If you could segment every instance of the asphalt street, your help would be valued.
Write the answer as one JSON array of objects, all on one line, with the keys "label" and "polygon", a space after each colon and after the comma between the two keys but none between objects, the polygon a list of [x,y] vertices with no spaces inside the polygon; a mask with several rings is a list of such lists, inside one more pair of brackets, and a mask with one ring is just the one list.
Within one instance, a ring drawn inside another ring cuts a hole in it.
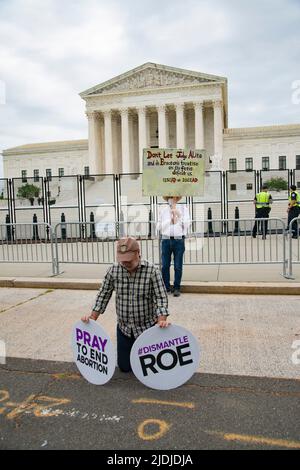
[{"label": "asphalt street", "polygon": [[117,369],[111,381],[102,386],[93,386],[80,376],[75,365],[71,363],[15,358],[8,358],[6,364],[0,365],[0,449],[104,449],[114,451],[127,449],[148,450],[227,449],[300,449],[300,381],[293,379],[281,379],[196,373],[185,385],[170,391],[158,391],[147,388],[136,379],[133,374],[123,374]]}]

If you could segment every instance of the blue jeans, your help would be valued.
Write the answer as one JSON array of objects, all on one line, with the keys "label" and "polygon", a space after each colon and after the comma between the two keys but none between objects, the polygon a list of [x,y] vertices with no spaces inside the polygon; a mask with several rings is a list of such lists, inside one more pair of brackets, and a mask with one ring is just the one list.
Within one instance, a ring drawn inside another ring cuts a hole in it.
[{"label": "blue jeans", "polygon": [[163,239],[161,244],[162,262],[162,275],[167,291],[171,290],[170,283],[170,269],[172,253],[174,257],[174,270],[175,274],[174,281],[174,290],[180,290],[183,266],[183,257],[185,249],[185,239]]},{"label": "blue jeans", "polygon": [[123,372],[131,372],[130,355],[131,349],[135,341],[133,334],[129,337],[123,334],[117,325],[117,361],[119,369]]}]

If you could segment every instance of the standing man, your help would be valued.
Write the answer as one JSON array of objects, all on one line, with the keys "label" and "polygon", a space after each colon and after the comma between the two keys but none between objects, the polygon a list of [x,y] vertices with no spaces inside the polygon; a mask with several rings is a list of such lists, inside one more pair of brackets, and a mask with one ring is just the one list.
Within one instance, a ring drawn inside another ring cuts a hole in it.
[{"label": "standing man", "polygon": [[[289,202],[287,211],[288,213],[288,230],[291,221],[299,216],[300,212],[300,196],[295,185],[291,185],[290,188]],[[293,232],[292,238],[298,238],[298,224],[296,220],[292,225],[292,234]]]},{"label": "standing man", "polygon": [[157,323],[159,327],[164,328],[169,325],[167,320],[168,312],[168,299],[165,287],[159,269],[145,260],[141,260],[139,243],[133,238],[129,237],[118,240],[117,245],[117,263],[108,269],[96,298],[95,304],[90,315],[82,317],[83,322],[88,323],[89,319],[97,320],[100,314],[104,313],[113,291],[116,291],[117,335],[117,359],[119,368],[123,372],[131,372],[130,357],[131,349],[137,337],[144,331]]},{"label": "standing man", "polygon": [[[177,204],[181,198],[180,196],[164,196],[163,199],[169,204],[160,211],[158,225],[158,230],[160,231],[162,239],[161,245],[162,273],[163,279],[168,293],[173,292],[174,297],[179,297],[180,293],[183,265],[183,257],[185,249],[185,239],[190,223],[190,219],[188,209],[185,205],[177,205]],[[174,257],[174,287],[172,288],[170,284],[170,269],[172,253]]]},{"label": "standing man", "polygon": [[[268,186],[263,183],[261,192],[255,195],[254,202],[256,208],[255,217],[257,219],[261,218],[264,219],[268,219],[270,211],[271,211],[272,197],[268,192]],[[268,226],[268,220],[261,220],[260,224],[262,232],[262,239],[266,239],[266,237]],[[256,219],[252,232],[252,237],[256,239],[257,231],[259,222]]]}]

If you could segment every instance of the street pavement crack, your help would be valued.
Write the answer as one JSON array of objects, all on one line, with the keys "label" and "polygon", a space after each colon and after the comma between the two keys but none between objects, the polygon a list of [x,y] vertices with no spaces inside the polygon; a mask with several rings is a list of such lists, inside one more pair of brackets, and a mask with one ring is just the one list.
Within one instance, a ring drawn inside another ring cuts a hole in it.
[{"label": "street pavement crack", "polygon": [[270,390],[258,389],[254,389],[243,387],[230,387],[210,386],[206,386],[198,384],[188,384],[187,387],[196,387],[204,391],[210,391],[232,393],[247,393],[260,395],[261,394],[279,397],[295,397],[300,398],[300,392],[279,392],[281,391],[275,392]]},{"label": "street pavement crack", "polygon": [[8,311],[20,306],[32,301],[38,298],[54,291],[54,289],[47,289],[47,290],[39,294],[38,295],[19,303],[4,309],[0,310],[0,314]]}]

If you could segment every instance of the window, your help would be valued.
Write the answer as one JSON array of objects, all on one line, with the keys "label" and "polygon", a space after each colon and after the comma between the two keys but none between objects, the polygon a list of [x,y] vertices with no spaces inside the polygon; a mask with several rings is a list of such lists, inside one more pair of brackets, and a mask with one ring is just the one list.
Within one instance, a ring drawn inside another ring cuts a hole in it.
[{"label": "window", "polygon": [[245,161],[245,167],[246,171],[252,171],[253,169],[253,158],[246,158]]},{"label": "window", "polygon": [[269,157],[262,157],[262,170],[264,171],[268,171],[270,168],[270,161]]},{"label": "window", "polygon": [[232,191],[236,191],[236,184],[231,184],[230,187],[231,192]]},{"label": "window", "polygon": [[247,183],[247,190],[252,190],[253,188],[253,184],[251,183]]},{"label": "window", "polygon": [[84,169],[84,174],[85,176],[89,176],[89,166],[85,166]]},{"label": "window", "polygon": [[63,177],[64,175],[64,168],[59,168],[58,171],[59,177]]},{"label": "window", "polygon": [[286,170],[286,156],[279,156],[279,170]]},{"label": "window", "polygon": [[229,160],[229,171],[236,172],[237,170],[237,160],[236,158],[232,158],[230,159]]},{"label": "window", "polygon": [[22,182],[25,183],[27,182],[27,170],[22,170],[21,173],[22,178]]},{"label": "window", "polygon": [[37,181],[39,181],[39,171],[38,169],[34,169],[34,179],[35,183]]},{"label": "window", "polygon": [[46,169],[46,176],[49,182],[50,181],[52,180],[52,170],[50,169]]},{"label": "window", "polygon": [[296,170],[299,170],[300,168],[300,155],[296,155]]}]

